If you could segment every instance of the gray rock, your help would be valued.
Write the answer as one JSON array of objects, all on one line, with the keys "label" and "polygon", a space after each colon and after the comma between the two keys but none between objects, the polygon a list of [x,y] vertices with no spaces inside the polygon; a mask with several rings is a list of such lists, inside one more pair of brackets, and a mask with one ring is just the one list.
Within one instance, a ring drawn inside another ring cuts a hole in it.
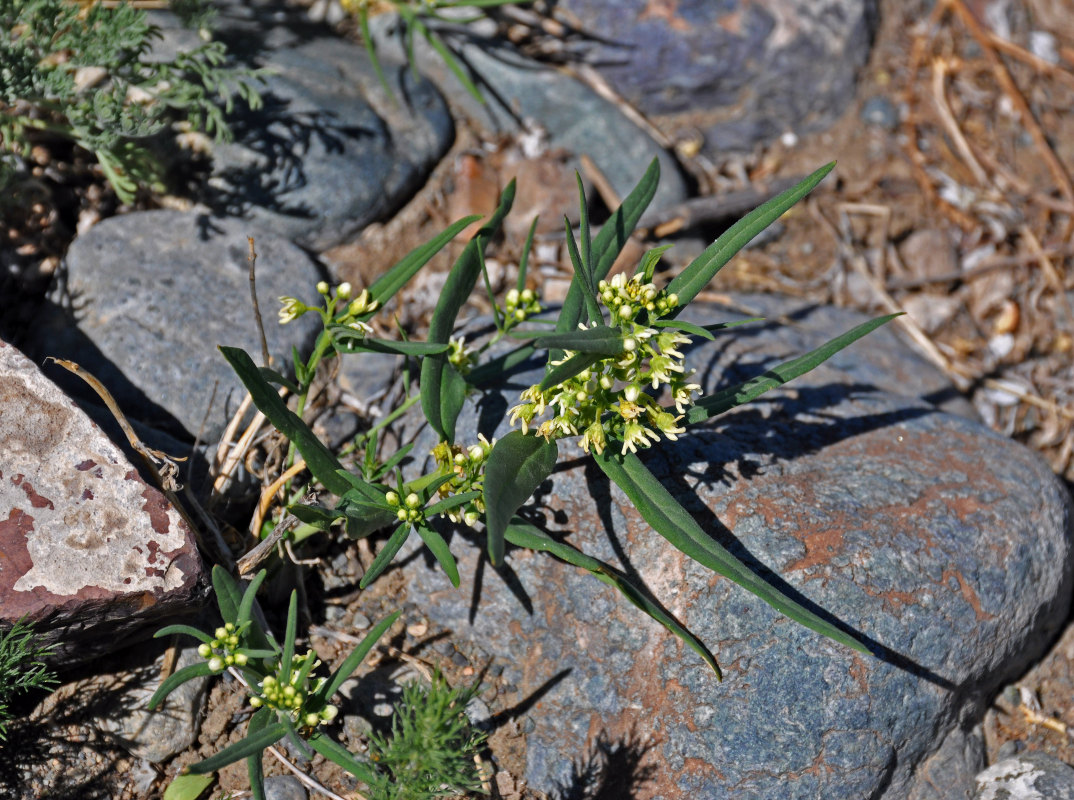
[{"label": "gray rock", "polygon": [[202,566],[193,533],[164,495],[141,478],[136,469],[84,414],[19,351],[0,340],[0,596],[1,620],[6,626],[23,617],[35,622],[45,641],[57,644],[54,660],[60,664],[86,663],[145,635],[163,619],[183,613],[197,603]]},{"label": "gray rock", "polygon": [[[151,426],[191,439],[200,429],[216,385],[214,406],[202,432],[202,441],[216,442],[242,397],[241,384],[216,347],[222,344],[241,347],[261,364],[260,343],[251,308],[247,256],[247,235],[256,238],[258,298],[270,351],[279,368],[291,363],[292,346],[307,352],[321,324],[312,313],[286,326],[278,325],[279,295],[295,296],[311,304],[317,299],[315,284],[323,277],[317,265],[296,246],[254,225],[237,220],[171,211],[151,211],[110,218],[76,239],[66,255],[67,292],[74,301],[74,316],[55,307],[47,310],[25,345],[35,357],[56,356],[75,360],[102,380],[126,414]],[[48,373],[74,394],[87,395],[84,384],[54,367]]]},{"label": "gray rock", "polygon": [[910,795],[910,800],[972,800],[975,788],[975,777],[986,764],[985,742],[981,726],[977,725],[972,730],[966,730],[961,726],[956,726],[947,736],[940,747],[917,771],[914,787]]},{"label": "gray rock", "polygon": [[308,794],[300,780],[292,775],[281,775],[265,778],[265,792],[266,800],[307,800]]},{"label": "gray rock", "polygon": [[320,251],[341,243],[373,221],[384,218],[404,204],[454,140],[454,126],[444,101],[431,83],[417,78],[408,69],[386,65],[396,100],[390,99],[376,76],[363,47],[327,34],[285,49],[273,49],[260,65],[269,69],[263,90],[264,108],[235,114],[233,125],[236,138],[234,143],[213,145],[212,191],[206,199],[213,207],[234,215],[244,214],[308,248]]},{"label": "gray rock", "polygon": [[[486,101],[481,104],[463,88],[438,55],[429,48],[420,36],[415,36],[416,63],[464,113],[485,130],[518,132],[535,123],[548,132],[548,145],[564,149],[578,156],[589,155],[622,197],[634,187],[643,169],[655,157],[661,162],[661,181],[651,208],[658,209],[673,205],[687,198],[687,186],[675,162],[653,139],[628,118],[612,103],[559,70],[542,65],[493,40],[453,36],[447,31],[441,31],[478,85]],[[383,14],[370,21],[379,52],[390,58],[402,60],[401,27],[391,14]]]},{"label": "gray rock", "polygon": [[1074,768],[1051,755],[1041,752],[1028,752],[1016,757],[1003,760],[980,773],[976,778],[977,793],[973,796],[973,800],[1074,800]]},{"label": "gray rock", "polygon": [[800,132],[821,129],[835,120],[853,97],[856,77],[869,55],[876,4],[871,0],[780,0],[760,4],[735,0],[679,0],[673,3],[656,3],[645,0],[562,0],[558,7],[596,37],[587,56],[626,100],[654,119],[668,132],[699,129],[705,137],[705,150],[716,157],[727,151],[746,151],[787,131]]},{"label": "gray rock", "polygon": [[897,128],[899,121],[899,114],[894,104],[887,96],[877,95],[866,100],[862,107],[861,116],[862,120],[871,125],[877,126],[889,131],[893,131]]},{"label": "gray rock", "polygon": [[[205,704],[208,677],[196,678],[183,684],[170,693],[158,709],[151,711],[147,710],[148,701],[160,686],[162,661],[162,655],[150,666],[137,669],[113,677],[114,684],[123,686],[124,690],[104,716],[97,720],[95,727],[113,735],[132,754],[156,764],[166,761],[194,744],[197,738],[200,716]],[[175,670],[203,661],[193,646],[180,651]]]},{"label": "gray rock", "polygon": [[[581,793],[603,764],[615,764],[618,795],[639,798],[894,798],[926,797],[916,773],[956,727],[979,719],[993,692],[1034,660],[1065,618],[1071,594],[1071,511],[1069,494],[1038,456],[967,418],[946,414],[912,395],[944,393],[934,371],[909,351],[871,336],[791,385],[646,453],[643,461],[707,531],[778,586],[853,629],[875,654],[862,656],[791,622],[752,595],[682,556],[649,529],[631,502],[568,442],[560,443],[561,460],[569,462],[537,490],[539,503],[525,512],[547,530],[625,571],[715,651],[727,674],[721,685],[694,653],[595,579],[539,553],[511,550],[504,570],[493,571],[470,543],[452,539],[465,588],[456,591],[428,557],[407,558],[418,546],[410,541],[400,557],[409,597],[435,624],[453,629],[455,641],[481,643],[533,708],[525,778],[532,788],[563,797]],[[693,350],[690,359],[708,391],[753,375],[846,329],[845,323],[819,331],[809,310],[783,306],[794,327],[736,328]],[[491,410],[512,400],[490,392],[478,407],[469,403],[458,430],[503,435]],[[543,373],[540,367],[511,377],[512,388],[530,385]],[[730,317],[697,309],[688,318],[704,324]],[[413,451],[424,452],[434,438],[424,433]],[[949,750],[966,751],[968,742],[951,740]]]}]

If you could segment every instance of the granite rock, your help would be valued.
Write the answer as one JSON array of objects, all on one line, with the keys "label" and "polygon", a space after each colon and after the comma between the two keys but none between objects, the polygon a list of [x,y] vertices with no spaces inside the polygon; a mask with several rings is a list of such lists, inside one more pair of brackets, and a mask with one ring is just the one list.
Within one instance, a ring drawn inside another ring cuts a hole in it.
[{"label": "granite rock", "polygon": [[1006,759],[981,772],[976,779],[977,791],[972,800],[1074,800],[1074,768],[1051,755],[1041,752],[1027,752],[1018,756]]},{"label": "granite rock", "polygon": [[[216,348],[222,344],[241,347],[260,363],[261,348],[250,300],[247,236],[253,236],[256,244],[258,297],[269,348],[276,365],[290,364],[292,346],[302,351],[310,347],[320,327],[313,314],[281,327],[277,322],[278,296],[290,294],[312,304],[317,299],[315,284],[324,277],[317,264],[295,245],[248,222],[175,211],[150,211],[109,218],[75,240],[66,257],[66,286],[56,291],[56,305],[47,309],[26,340],[26,350],[37,358],[53,356],[71,359],[89,370],[108,388],[126,415],[177,436],[192,439],[200,429],[202,441],[216,442],[242,397],[241,384]],[[74,394],[87,395],[83,383],[53,366],[48,373]],[[212,413],[201,428],[215,388]]]},{"label": "granite rock", "polygon": [[47,643],[57,643],[54,662],[67,665],[90,661],[152,631],[159,621],[190,609],[202,594],[198,587],[202,566],[192,531],[162,493],[139,477],[137,470],[78,407],[13,346],[0,342],[0,606],[4,625],[24,617],[34,622]]},{"label": "granite rock", "polygon": [[738,0],[677,0],[668,3],[651,0],[562,0],[558,9],[576,20],[582,30],[595,34],[587,56],[627,101],[652,118],[668,133],[701,131],[705,150],[715,157],[729,151],[751,151],[756,144],[774,139],[788,130],[799,134],[831,125],[852,100],[857,73],[868,60],[877,4],[871,0],[779,0],[761,3]]},{"label": "granite rock", "polygon": [[[410,541],[400,557],[409,600],[461,642],[477,642],[504,667],[504,680],[520,689],[504,703],[525,708],[535,727],[526,739],[528,785],[555,796],[579,796],[601,783],[634,798],[926,798],[920,778],[968,743],[949,738],[952,729],[971,729],[994,691],[1037,657],[1066,616],[1071,592],[1071,511],[1069,494],[1038,456],[967,417],[943,413],[921,395],[940,401],[949,390],[933,368],[883,333],[867,338],[794,383],[645,454],[644,461],[705,529],[773,583],[856,631],[874,654],[859,655],[791,622],[752,595],[680,555],[650,530],[631,503],[567,441],[559,448],[566,465],[548,479],[524,513],[550,532],[619,567],[711,647],[727,673],[722,685],[691,650],[591,577],[538,553],[510,550],[504,569],[492,570],[472,542],[452,538],[465,589],[456,591],[427,555],[407,558],[420,544]],[[790,327],[737,328],[693,349],[688,359],[708,391],[757,373],[847,329],[847,314],[774,301],[765,314],[789,318]],[[537,367],[510,377],[507,397],[492,391],[463,411],[458,430],[504,435],[494,422],[516,394],[543,374]],[[687,318],[703,324],[733,317],[695,307]],[[415,454],[434,443],[428,432],[418,435]],[[741,299],[751,312],[765,300]]]}]

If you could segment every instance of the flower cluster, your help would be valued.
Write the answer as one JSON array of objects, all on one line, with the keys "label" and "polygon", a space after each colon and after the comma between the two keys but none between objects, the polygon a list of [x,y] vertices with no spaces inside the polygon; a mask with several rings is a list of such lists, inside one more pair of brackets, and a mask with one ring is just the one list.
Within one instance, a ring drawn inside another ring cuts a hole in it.
[{"label": "flower cluster", "polygon": [[338,713],[338,707],[327,703],[319,712],[305,710],[305,704],[310,695],[316,694],[323,686],[326,679],[322,677],[310,679],[311,671],[321,664],[311,649],[304,654],[297,654],[292,658],[290,675],[286,677],[281,674],[267,676],[257,685],[258,693],[250,698],[250,703],[255,709],[264,706],[288,713],[295,723],[307,728],[314,728],[335,718]]},{"label": "flower cluster", "polygon": [[[482,491],[485,465],[496,439],[488,440],[483,434],[479,434],[479,443],[466,448],[442,442],[433,449],[432,454],[439,468],[440,474],[453,473],[454,477],[438,488],[438,493],[444,498],[457,494],[473,491]],[[486,509],[482,498],[478,497],[466,504],[444,512],[452,522],[473,526],[484,513]]]},{"label": "flower cluster", "polygon": [[469,373],[475,362],[475,351],[471,348],[467,347],[465,343],[465,337],[449,337],[447,356],[449,362],[457,369],[460,374],[465,375]]},{"label": "flower cluster", "polygon": [[[520,422],[524,432],[550,409],[555,413],[536,427],[536,434],[550,440],[572,435],[582,435],[582,449],[602,452],[611,438],[622,442],[622,453],[648,447],[659,439],[659,434],[673,441],[685,430],[678,424],[701,386],[688,382],[693,373],[684,368],[684,355],[677,347],[690,343],[689,337],[674,329],[649,327],[636,321],[645,314],[650,321],[677,308],[677,296],[657,289],[638,275],[630,279],[619,273],[612,280],[599,282],[599,298],[623,333],[622,353],[603,358],[574,377],[546,390],[533,386],[521,393],[521,403],[511,410],[511,425]],[[667,411],[652,396],[644,392],[647,387],[656,390],[667,389],[678,414]],[[563,359],[552,363],[558,366],[576,354],[566,350]]]},{"label": "flower cluster", "polygon": [[214,673],[218,673],[232,666],[245,666],[248,660],[247,656],[239,650],[241,632],[234,624],[229,622],[214,631],[214,638],[210,642],[200,644],[197,650],[200,656],[208,660],[209,667]]},{"label": "flower cluster", "polygon": [[396,491],[388,491],[385,498],[389,506],[397,509],[397,517],[400,522],[409,522],[416,525],[424,522],[425,516],[423,508],[424,504],[417,493],[411,492],[402,500]]},{"label": "flower cluster", "polygon": [[[364,333],[372,332],[370,326],[358,318],[377,309],[379,305],[378,301],[371,299],[367,288],[356,298],[351,300],[353,289],[350,283],[344,282],[338,285],[333,294],[327,282],[321,281],[316,286],[317,292],[324,298],[325,306],[323,311],[307,305],[296,298],[287,296],[280,297],[281,308],[279,312],[279,324],[286,324],[310,311],[316,310],[321,313],[324,323],[331,321]],[[342,305],[342,311],[337,313],[336,308]]]},{"label": "flower cluster", "polygon": [[542,308],[537,296],[533,290],[527,289],[520,291],[516,289],[511,289],[506,293],[504,310],[505,318],[504,329],[508,330],[532,316],[541,312]]}]

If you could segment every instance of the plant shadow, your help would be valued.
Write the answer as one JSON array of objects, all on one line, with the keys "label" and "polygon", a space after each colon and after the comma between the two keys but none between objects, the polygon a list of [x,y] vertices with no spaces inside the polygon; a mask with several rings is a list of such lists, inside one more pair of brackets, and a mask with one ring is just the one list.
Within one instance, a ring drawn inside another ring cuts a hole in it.
[{"label": "plant shadow", "polygon": [[601,730],[585,755],[579,758],[572,764],[570,777],[567,782],[557,785],[550,795],[553,800],[627,800],[636,796],[643,787],[654,779],[658,768],[649,757],[655,746],[653,742],[643,740],[635,727],[621,739],[612,739],[605,730]]}]

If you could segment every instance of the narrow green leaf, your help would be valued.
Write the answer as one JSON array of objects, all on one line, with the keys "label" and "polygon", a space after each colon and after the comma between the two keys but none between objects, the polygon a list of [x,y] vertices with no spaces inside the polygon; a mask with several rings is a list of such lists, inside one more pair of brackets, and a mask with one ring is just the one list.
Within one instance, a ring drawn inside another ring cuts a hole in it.
[{"label": "narrow green leaf", "polygon": [[329,492],[340,495],[347,490],[348,484],[335,473],[343,468],[335,455],[326,447],[300,418],[290,410],[269,383],[265,381],[249,355],[239,348],[220,346],[220,350],[251,395],[256,406],[280,432],[295,444],[313,474]]},{"label": "narrow green leaf", "polygon": [[558,456],[558,445],[537,436],[527,436],[518,431],[512,431],[497,441],[490,452],[486,466],[483,490],[486,509],[486,522],[489,557],[494,566],[502,563],[504,552],[504,533],[513,516],[554,469]]},{"label": "narrow green leaf", "polygon": [[643,283],[649,283],[652,281],[656,265],[664,253],[674,245],[668,244],[649,249],[641,259],[635,271],[635,275],[641,275]]},{"label": "narrow green leaf", "polygon": [[368,570],[359,583],[359,588],[364,589],[383,572],[404,544],[410,533],[412,526],[408,523],[403,523],[395,531],[375,558]]},{"label": "narrow green leaf", "polygon": [[572,286],[576,283],[581,287],[584,304],[588,321],[604,322],[597,301],[594,283],[586,265],[582,260],[573,232],[570,222],[565,216],[566,240],[568,252],[574,271]]},{"label": "narrow green leaf", "polygon": [[899,315],[893,314],[871,320],[861,324],[804,355],[767,370],[761,375],[700,399],[686,414],[686,424],[695,424],[719,415],[730,409],[754,399],[760,395],[813,369],[842,349]]},{"label": "narrow green leaf", "polygon": [[543,348],[556,348],[584,353],[595,353],[607,356],[623,354],[623,335],[621,329],[602,325],[597,326],[563,332],[552,330],[512,330],[507,334],[515,338],[536,340]]},{"label": "narrow green leaf", "polygon": [[345,515],[342,511],[329,509],[318,505],[296,503],[289,507],[288,511],[301,522],[314,527],[322,531],[327,531]]},{"label": "narrow green leaf", "polygon": [[394,623],[403,612],[399,610],[377,623],[331,675],[316,696],[321,703],[328,703],[342,685],[358,667],[375,644],[380,638]]},{"label": "narrow green leaf", "polygon": [[396,341],[370,337],[359,331],[342,326],[332,328],[334,337],[340,341],[340,352],[351,353],[370,352],[418,357],[446,352],[450,346],[445,344],[434,344],[418,341]]},{"label": "narrow green leaf", "polygon": [[215,782],[215,775],[200,775],[186,774],[175,777],[165,791],[163,796],[164,800],[196,800]]},{"label": "narrow green leaf", "polygon": [[211,574],[211,578],[217,600],[218,607],[225,622],[237,623],[238,611],[241,601],[241,595],[238,585],[233,577],[221,565],[214,565]]},{"label": "narrow green leaf", "polygon": [[[255,800],[265,800],[264,780],[262,760],[262,752],[257,752],[247,757],[247,770],[252,794]],[[247,727],[247,736],[255,734],[268,727],[275,716],[273,711],[267,707],[261,707],[251,718]]]},{"label": "narrow green leaf", "polygon": [[336,473],[339,478],[347,484],[350,488],[336,494],[342,497],[348,495],[351,490],[355,492],[368,503],[378,506],[384,506],[384,498],[387,490],[380,485],[371,483],[365,480],[360,476],[341,468]]},{"label": "narrow green leaf", "polygon": [[[645,209],[654,197],[659,181],[660,172],[659,161],[654,158],[639,182],[594,238],[592,247],[593,273],[597,281],[605,277],[636,227]],[[566,331],[575,329],[580,320],[583,303],[582,289],[571,284],[562,308],[556,330]]]},{"label": "narrow green leaf", "polygon": [[609,447],[600,454],[594,454],[594,459],[607,476],[620,487],[650,526],[684,554],[749,591],[789,618],[835,641],[862,652],[868,652],[864,645],[842,630],[796,602],[759,577],[725,548],[705,533],[691,516],[632,452],[621,457]]},{"label": "narrow green leaf", "polygon": [[668,315],[674,318],[708,284],[720,269],[752,239],[811,191],[836,165],[832,162],[818,170],[797,185],[766,202],[746,215],[727,230],[720,237],[668,284],[667,292],[678,294],[680,305]]},{"label": "narrow green leaf", "polygon": [[198,629],[188,625],[176,624],[172,624],[164,627],[154,633],[153,638],[160,638],[176,634],[181,635],[189,635],[204,643],[208,643],[213,639],[210,635]]},{"label": "narrow green leaf", "polygon": [[223,767],[252,755],[259,754],[266,748],[283,738],[287,731],[287,725],[282,722],[277,722],[262,729],[227,747],[210,757],[187,768],[190,773],[202,774],[216,771]]},{"label": "narrow green leaf", "polygon": [[470,383],[475,386],[482,387],[488,384],[501,381],[505,373],[524,363],[536,352],[536,348],[531,344],[525,344],[518,347],[501,356],[495,357],[473,369],[468,377]]},{"label": "narrow green leaf", "polygon": [[459,220],[428,242],[417,247],[380,277],[369,288],[371,299],[379,302],[382,306],[416,275],[418,271],[448,243],[469,225],[480,219],[480,215],[472,215]]},{"label": "narrow green leaf", "polygon": [[456,562],[447,543],[439,533],[430,527],[418,524],[416,528],[419,535],[449,578],[454,587],[458,588],[460,584],[460,578]]},{"label": "narrow green leaf", "polygon": [[535,527],[518,517],[514,517],[505,532],[506,540],[516,546],[548,553],[570,564],[587,570],[598,579],[618,590],[634,605],[682,640],[702,658],[714,671],[718,679],[722,680],[722,673],[713,655],[704,644],[658,605],[652,602],[647,595],[609,565],[582,552],[567,543],[554,540]]},{"label": "narrow green leaf", "polygon": [[348,537],[355,540],[364,538],[379,530],[384,529],[396,521],[396,514],[387,510],[378,512],[364,510],[350,506],[344,506],[342,510],[346,517],[346,532]]},{"label": "narrow green leaf", "polygon": [[202,661],[182,668],[174,672],[165,679],[150,699],[147,708],[152,711],[162,702],[167,695],[179,686],[188,681],[196,678],[208,676],[213,674],[209,667],[208,662]]},{"label": "narrow green leaf", "polygon": [[380,466],[376,472],[377,476],[386,474],[396,467],[410,452],[414,448],[414,443],[409,443],[394,451]]},{"label": "narrow green leaf", "polygon": [[519,269],[516,284],[516,289],[521,293],[525,288],[526,276],[528,268],[528,259],[533,247],[536,229],[539,221],[539,215],[535,215],[528,232],[519,263]]},{"label": "narrow green leaf", "polygon": [[[431,319],[427,339],[430,343],[448,344],[459,312],[472,292],[481,268],[481,254],[509,211],[514,199],[515,185],[513,180],[504,190],[497,208],[486,224],[475,234],[450,272]],[[446,354],[441,353],[423,358],[420,379],[420,393],[422,409],[433,430],[446,442],[454,442],[455,422],[464,402],[466,386],[465,380],[449,362]]]},{"label": "narrow green leaf", "polygon": [[344,747],[318,730],[307,740],[311,747],[326,759],[336,764],[367,785],[372,785],[377,780],[375,771],[368,765],[359,761]]},{"label": "narrow green leaf", "polygon": [[539,389],[543,391],[560,384],[584,371],[604,357],[600,354],[584,353],[578,353],[565,361],[549,370],[539,385]]},{"label": "narrow green leaf", "polygon": [[294,394],[299,394],[300,392],[296,384],[292,382],[275,370],[268,367],[260,367],[259,372],[266,381],[285,387]]},{"label": "narrow green leaf", "polygon": [[281,680],[285,683],[290,682],[292,661],[294,655],[295,641],[297,633],[297,590],[293,590],[290,597],[285,627],[285,636],[281,656],[281,666],[280,670]]},{"label": "narrow green leaf", "polygon": [[429,30],[418,21],[419,30],[431,45],[441,57],[445,64],[467,91],[480,103],[484,104],[485,100],[480,91],[440,37],[436,33]]},{"label": "narrow green leaf", "polygon": [[261,569],[254,576],[245,590],[240,603],[237,614],[236,626],[240,628],[251,620],[253,606],[256,601],[256,596],[257,592],[267,576],[267,570]]},{"label": "narrow green leaf", "polygon": [[481,491],[470,491],[465,493],[455,494],[443,499],[425,509],[426,518],[435,516],[462,505],[464,505],[481,496]]}]

